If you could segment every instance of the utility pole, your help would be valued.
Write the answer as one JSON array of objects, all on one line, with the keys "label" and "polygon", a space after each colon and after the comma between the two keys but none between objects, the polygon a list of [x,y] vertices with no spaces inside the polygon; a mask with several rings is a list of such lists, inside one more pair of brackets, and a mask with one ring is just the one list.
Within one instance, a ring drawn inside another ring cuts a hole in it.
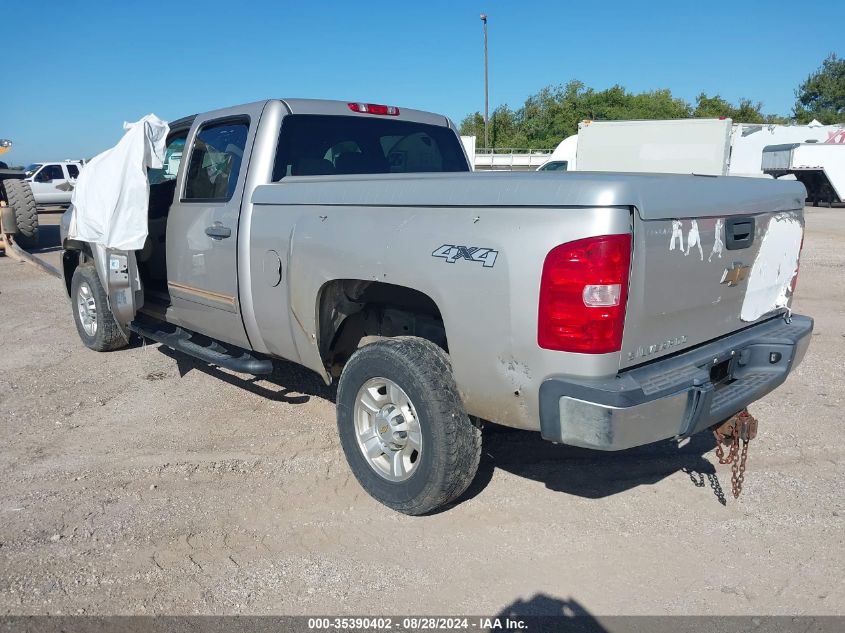
[{"label": "utility pole", "polygon": [[483,13],[479,15],[483,24],[484,44],[484,81],[485,99],[484,122],[484,147],[489,149],[489,136],[488,132],[489,118],[488,78],[488,46],[487,23],[487,15]]}]

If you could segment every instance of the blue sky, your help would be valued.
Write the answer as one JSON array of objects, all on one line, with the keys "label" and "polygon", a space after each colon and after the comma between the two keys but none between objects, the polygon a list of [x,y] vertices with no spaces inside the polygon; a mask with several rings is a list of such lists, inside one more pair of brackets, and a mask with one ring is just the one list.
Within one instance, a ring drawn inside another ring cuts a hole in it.
[{"label": "blue sky", "polygon": [[444,112],[458,122],[468,112],[483,109],[481,10],[489,14],[491,109],[504,102],[516,107],[542,87],[576,78],[598,89],[618,83],[633,91],[670,87],[674,94],[691,101],[702,90],[735,101],[743,96],[762,101],[766,112],[790,113],[796,87],[831,51],[845,56],[845,38],[839,25],[845,1],[767,2],[603,2],[465,0],[413,2],[378,0],[331,2],[248,1],[154,2],[44,0],[40,3],[4,0],[0,52],[7,69],[0,93],[0,138],[12,138],[16,147],[2,158],[11,164],[91,156],[114,144],[122,133],[121,123],[153,112],[165,119],[269,97],[303,97],[363,100]]}]

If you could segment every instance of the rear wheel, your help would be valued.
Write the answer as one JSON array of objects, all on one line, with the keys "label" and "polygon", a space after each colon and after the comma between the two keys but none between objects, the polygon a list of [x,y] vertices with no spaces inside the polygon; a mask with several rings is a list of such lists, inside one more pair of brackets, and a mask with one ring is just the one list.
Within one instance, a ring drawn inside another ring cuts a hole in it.
[{"label": "rear wheel", "polygon": [[27,249],[38,245],[38,218],[36,205],[32,191],[28,183],[24,180],[12,179],[3,181],[2,185],[5,191],[5,198],[8,206],[12,209],[16,226],[15,241],[21,246]]},{"label": "rear wheel", "polygon": [[352,471],[364,489],[377,500],[395,510],[410,515],[424,514],[446,505],[462,494],[474,478],[480,458],[481,444],[480,430],[472,424],[462,406],[445,352],[430,341],[414,337],[398,337],[378,341],[356,351],[346,365],[340,379],[337,397],[337,421],[342,448]]},{"label": "rear wheel", "polygon": [[76,268],[73,275],[71,289],[71,299],[74,318],[79,335],[85,345],[91,349],[98,351],[107,351],[117,349],[126,346],[128,342],[122,333],[109,308],[107,295],[93,266],[84,265]]}]

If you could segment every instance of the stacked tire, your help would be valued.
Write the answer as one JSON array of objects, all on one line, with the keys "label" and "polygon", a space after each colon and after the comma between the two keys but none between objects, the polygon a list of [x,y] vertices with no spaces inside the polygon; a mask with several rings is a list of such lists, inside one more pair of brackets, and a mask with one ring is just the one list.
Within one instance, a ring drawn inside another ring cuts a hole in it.
[{"label": "stacked tire", "polygon": [[15,240],[22,248],[30,248],[38,245],[38,219],[36,203],[30,187],[26,181],[17,179],[3,180],[0,184],[3,194],[2,198],[10,209],[15,226],[11,227],[4,226],[4,231],[15,234]]}]

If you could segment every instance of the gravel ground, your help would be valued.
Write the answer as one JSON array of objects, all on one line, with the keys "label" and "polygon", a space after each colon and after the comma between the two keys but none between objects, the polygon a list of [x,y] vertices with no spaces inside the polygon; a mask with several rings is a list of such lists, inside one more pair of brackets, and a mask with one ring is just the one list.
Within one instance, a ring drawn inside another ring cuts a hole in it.
[{"label": "gravel ground", "polygon": [[0,614],[237,614],[258,614],[559,613],[564,607],[594,614],[845,614],[845,548],[843,542],[845,463],[840,445],[845,347],[845,209],[808,209],[806,238],[795,310],[816,318],[815,336],[805,362],[782,387],[751,408],[760,421],[760,436],[751,446],[745,489],[739,500],[731,498],[729,467],[716,465],[711,438],[701,434],[680,448],[670,442],[610,455],[545,444],[535,433],[488,428],[481,469],[470,491],[454,508],[420,519],[395,514],[370,499],[349,474],[335,433],[333,391],[307,370],[282,364],[270,378],[252,379],[203,366],[151,344],[98,355],[79,342],[61,283],[31,266],[0,257],[0,478]]}]

